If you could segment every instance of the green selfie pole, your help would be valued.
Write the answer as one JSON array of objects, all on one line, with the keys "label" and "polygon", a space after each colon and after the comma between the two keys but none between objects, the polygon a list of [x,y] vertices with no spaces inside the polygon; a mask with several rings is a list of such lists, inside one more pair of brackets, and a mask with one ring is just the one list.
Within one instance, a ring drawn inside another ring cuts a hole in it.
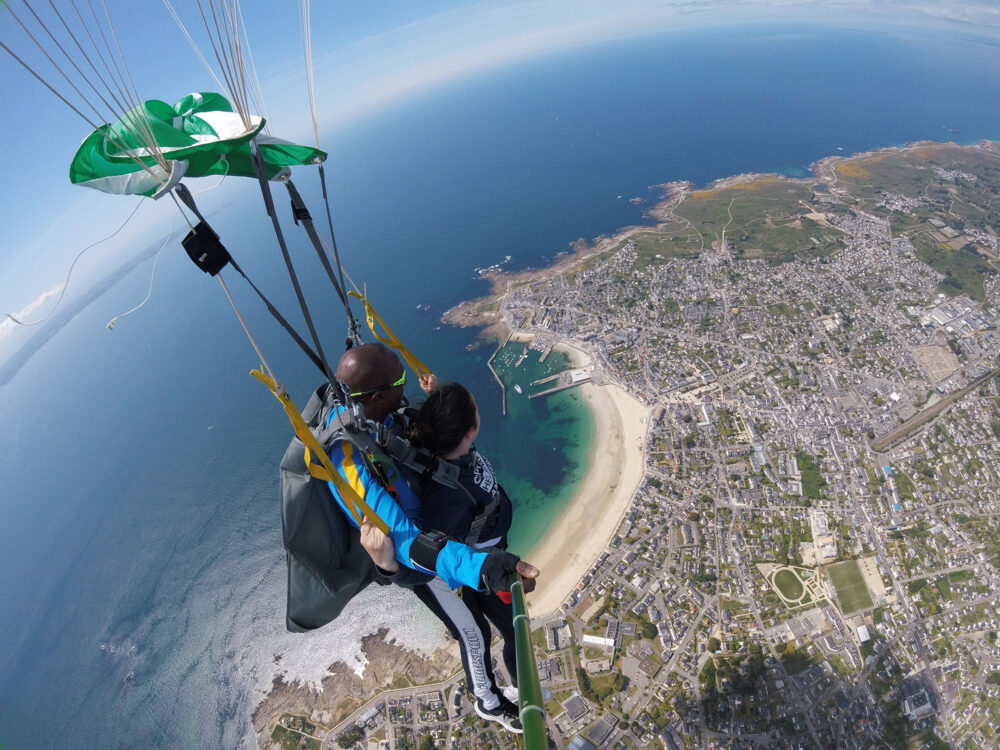
[{"label": "green selfie pole", "polygon": [[535,657],[530,637],[530,623],[524,599],[523,584],[519,577],[511,586],[514,629],[515,633],[517,674],[519,693],[519,715],[523,729],[524,749],[529,750],[543,750],[547,749],[546,717]]}]

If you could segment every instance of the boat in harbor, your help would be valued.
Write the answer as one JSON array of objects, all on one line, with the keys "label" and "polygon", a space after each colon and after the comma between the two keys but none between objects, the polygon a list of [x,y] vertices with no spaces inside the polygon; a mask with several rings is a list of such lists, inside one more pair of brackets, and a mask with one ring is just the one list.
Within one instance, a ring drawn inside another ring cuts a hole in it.
[{"label": "boat in harbor", "polygon": [[519,394],[523,394],[523,390],[520,385],[516,384],[513,386],[515,391]]}]

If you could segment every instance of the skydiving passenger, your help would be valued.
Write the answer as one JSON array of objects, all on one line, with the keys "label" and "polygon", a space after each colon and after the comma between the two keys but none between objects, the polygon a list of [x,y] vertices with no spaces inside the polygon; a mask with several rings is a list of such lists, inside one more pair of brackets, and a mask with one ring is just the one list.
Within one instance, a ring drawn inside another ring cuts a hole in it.
[{"label": "skydiving passenger", "polygon": [[[423,384],[431,392],[416,414],[412,414],[407,436],[415,446],[424,448],[458,467],[458,488],[428,481],[420,493],[423,507],[422,525],[423,529],[441,532],[476,548],[505,550],[512,517],[512,502],[498,482],[491,464],[473,447],[480,428],[478,407],[472,394],[458,383],[447,383],[435,388],[435,381]],[[475,708],[480,717],[499,722],[513,732],[522,732],[517,707],[516,654],[511,599],[472,588],[450,589],[438,578],[415,590],[424,603],[444,622],[459,643],[468,686],[475,698]],[[387,571],[397,571],[391,540],[367,521],[362,527],[361,542],[379,566]],[[502,690],[497,687],[490,656],[491,621],[503,639],[502,656],[512,686]]]},{"label": "skydiving passenger", "polygon": [[[393,465],[375,464],[346,438],[335,441],[329,451],[331,461],[341,475],[380,518],[387,524],[394,551],[393,581],[404,585],[427,581],[429,576],[438,575],[448,587],[484,588],[490,592],[509,591],[508,580],[515,571],[527,579],[526,590],[531,586],[539,570],[500,549],[481,551],[442,536],[420,532],[421,503],[401,472]],[[349,349],[341,356],[336,373],[337,379],[349,389],[352,401],[363,406],[366,418],[383,425],[391,432],[401,432],[405,421],[398,411],[404,407],[405,369],[396,354],[382,344],[370,343]],[[327,484],[341,509],[353,526],[358,526],[335,484],[331,482]],[[344,411],[331,413],[328,424]]]}]

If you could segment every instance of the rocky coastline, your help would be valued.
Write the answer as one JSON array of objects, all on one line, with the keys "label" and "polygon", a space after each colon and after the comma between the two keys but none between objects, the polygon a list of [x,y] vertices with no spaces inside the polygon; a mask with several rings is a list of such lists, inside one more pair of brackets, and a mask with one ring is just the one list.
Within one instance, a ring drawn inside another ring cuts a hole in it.
[{"label": "rocky coastline", "polygon": [[278,720],[285,715],[303,716],[316,725],[329,731],[345,717],[379,693],[393,686],[429,684],[447,679],[462,668],[457,644],[452,642],[428,656],[404,647],[388,636],[388,629],[384,627],[362,639],[362,651],[368,663],[360,677],[342,661],[333,663],[319,686],[286,680],[283,674],[275,675],[270,691],[253,713],[252,721],[259,748],[281,747],[272,742],[271,735]]}]

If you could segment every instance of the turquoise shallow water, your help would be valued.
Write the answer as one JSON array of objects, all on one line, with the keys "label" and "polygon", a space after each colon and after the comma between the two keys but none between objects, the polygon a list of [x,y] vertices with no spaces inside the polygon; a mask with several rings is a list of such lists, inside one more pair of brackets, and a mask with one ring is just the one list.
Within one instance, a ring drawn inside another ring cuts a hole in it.
[{"label": "turquoise shallow water", "polygon": [[[544,539],[552,521],[566,507],[586,473],[588,457],[593,447],[594,433],[592,416],[584,399],[573,388],[533,399],[528,396],[547,386],[530,386],[532,382],[569,369],[569,359],[563,354],[554,351],[541,363],[539,351],[528,349],[527,345],[514,342],[504,347],[494,360],[494,366],[507,388],[508,421],[499,423],[501,431],[499,437],[504,447],[495,460],[505,488],[517,503],[511,533],[511,548],[524,556]],[[529,432],[530,440],[517,440],[517,433]],[[513,385],[520,385],[524,393],[518,394]],[[521,361],[521,356],[527,348],[527,356]]]},{"label": "turquoise shallow water", "polygon": [[[156,289],[147,307],[109,333],[104,323],[142,299],[148,283],[148,260],[84,308],[0,389],[0,747],[21,748],[252,747],[251,711],[277,672],[314,679],[332,660],[356,658],[359,635],[385,622],[395,636],[422,644],[425,632],[413,633],[418,611],[386,592],[364,599],[336,625],[317,634],[293,637],[283,632],[284,569],[277,518],[276,463],[288,441],[288,425],[273,398],[245,374],[257,363],[217,285],[194,269],[178,247],[159,260]],[[475,392],[485,419],[481,443],[517,503],[514,545],[530,550],[565,502],[585,468],[592,430],[578,394],[570,391],[543,400],[511,399],[511,416],[500,421],[500,392],[485,366],[491,347],[468,351],[476,332],[440,327],[440,316],[450,305],[486,292],[474,269],[511,258],[513,270],[545,264],[579,237],[593,238],[645,220],[629,197],[656,198],[648,186],[678,179],[701,183],[747,171],[799,173],[819,158],[923,139],[1000,137],[1000,61],[994,40],[938,32],[761,26],[667,34],[541,57],[421,94],[327,139],[329,176],[339,244],[352,277],[366,281],[379,312],[440,376],[465,383]],[[252,185],[230,180],[206,199],[213,224],[242,265],[297,323],[293,298]],[[290,392],[303,404],[318,377],[237,279],[230,278],[235,295]],[[303,280],[329,341],[342,339],[344,325],[320,272],[314,267]],[[555,355],[541,367],[530,359],[504,376],[523,385],[560,363]],[[318,214],[316,177],[305,171],[295,182]],[[311,269],[303,239],[289,226],[293,254]]]}]

